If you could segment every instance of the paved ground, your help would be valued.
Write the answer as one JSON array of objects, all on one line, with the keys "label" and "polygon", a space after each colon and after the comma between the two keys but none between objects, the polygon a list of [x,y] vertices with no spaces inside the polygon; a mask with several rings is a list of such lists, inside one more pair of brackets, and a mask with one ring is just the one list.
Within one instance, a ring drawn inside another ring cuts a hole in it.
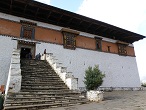
[{"label": "paved ground", "polygon": [[114,91],[112,92],[105,92],[104,95],[104,101],[102,101],[98,103],[93,102],[88,104],[79,105],[68,107],[57,108],[47,109],[50,110],[146,110],[146,91]]}]

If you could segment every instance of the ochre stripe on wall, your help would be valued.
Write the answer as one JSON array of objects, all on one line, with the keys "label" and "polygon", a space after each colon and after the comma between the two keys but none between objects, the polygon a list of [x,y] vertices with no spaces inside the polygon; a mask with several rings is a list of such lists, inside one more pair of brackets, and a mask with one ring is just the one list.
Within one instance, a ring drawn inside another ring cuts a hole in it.
[{"label": "ochre stripe on wall", "polygon": [[96,49],[95,40],[95,39],[81,36],[77,36],[76,39],[76,47],[84,48],[94,50]]},{"label": "ochre stripe on wall", "polygon": [[0,19],[0,34],[3,35],[7,35],[11,36],[20,37],[21,24],[19,23],[13,22],[6,20]]},{"label": "ochre stripe on wall", "polygon": [[117,44],[105,41],[102,41],[102,51],[107,52],[108,52],[108,45],[110,48],[110,52],[112,53],[116,53],[117,54],[118,53],[118,49]]},{"label": "ochre stripe on wall", "polygon": [[38,27],[36,27],[35,30],[35,39],[38,40],[46,42],[49,42],[59,44],[63,44],[63,36],[61,32],[49,29]]}]

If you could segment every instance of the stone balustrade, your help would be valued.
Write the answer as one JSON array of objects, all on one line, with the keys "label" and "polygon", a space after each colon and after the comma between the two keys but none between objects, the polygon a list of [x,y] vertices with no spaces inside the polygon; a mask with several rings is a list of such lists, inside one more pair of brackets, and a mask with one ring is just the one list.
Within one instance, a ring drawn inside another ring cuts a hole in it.
[{"label": "stone balustrade", "polygon": [[41,60],[46,60],[52,67],[59,76],[69,88],[71,90],[78,90],[78,78],[75,78],[72,73],[73,72],[67,72],[67,67],[63,67],[62,65],[63,64],[59,62],[57,58],[56,60],[56,57],[52,54],[54,53],[46,53],[48,54],[44,54],[41,58]]},{"label": "stone balustrade", "polygon": [[20,59],[20,50],[16,49],[13,49],[13,53],[12,54],[10,66],[9,71],[7,83],[6,88],[5,94],[7,95],[8,92],[15,92],[13,93],[18,92],[19,92],[21,88],[21,81],[22,77],[21,74]]}]

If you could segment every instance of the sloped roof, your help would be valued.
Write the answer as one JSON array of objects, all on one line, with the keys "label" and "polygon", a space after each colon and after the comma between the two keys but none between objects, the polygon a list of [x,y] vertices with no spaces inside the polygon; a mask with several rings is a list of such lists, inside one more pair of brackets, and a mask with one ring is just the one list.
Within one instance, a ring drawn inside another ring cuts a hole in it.
[{"label": "sloped roof", "polygon": [[42,22],[60,26],[73,29],[76,30],[93,34],[98,35],[105,37],[110,38],[117,40],[123,41],[128,43],[132,43],[141,39],[145,38],[145,36],[134,33],[120,28],[94,19],[77,14],[61,9],[48,5],[36,1],[30,0],[0,0],[0,12],[1,12],[17,16]]}]

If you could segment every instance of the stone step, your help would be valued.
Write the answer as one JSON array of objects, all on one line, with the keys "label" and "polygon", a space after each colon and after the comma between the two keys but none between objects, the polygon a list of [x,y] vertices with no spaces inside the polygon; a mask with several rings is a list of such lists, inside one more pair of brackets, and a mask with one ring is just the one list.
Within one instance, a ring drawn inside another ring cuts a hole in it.
[{"label": "stone step", "polygon": [[46,77],[42,78],[37,78],[39,77],[33,78],[35,77],[31,78],[33,77],[29,77],[27,78],[22,78],[22,81],[29,81],[27,80],[32,81],[48,81],[51,82],[49,80],[53,81],[51,80],[56,81],[61,81],[61,79],[59,78],[44,78]]},{"label": "stone step", "polygon": [[56,96],[70,97],[80,98],[84,98],[84,96],[77,92],[75,93],[76,92],[72,93],[70,92],[56,93],[27,93],[19,92],[21,93],[13,94],[9,94],[8,97],[35,97],[33,96],[37,97],[40,96],[38,97],[47,96],[53,96],[51,97]]},{"label": "stone step", "polygon": [[31,87],[23,86],[21,88],[22,90],[26,89],[33,90],[41,90],[39,89],[44,90],[68,90],[68,88],[66,87],[41,87],[43,86],[39,87],[35,87],[29,86]]},{"label": "stone step", "polygon": [[65,85],[52,85],[54,84],[50,85],[42,85],[34,84],[36,85],[30,84],[22,84],[21,86],[22,88],[27,87],[62,87],[67,88],[67,86]]},{"label": "stone step", "polygon": [[48,78],[61,78],[57,75],[49,75],[45,76],[45,75],[38,74],[36,75],[26,75],[21,77],[24,78],[38,78],[36,77],[41,78],[45,78],[43,77]]},{"label": "stone step", "polygon": [[48,76],[44,77],[46,76],[37,77],[39,76],[32,76],[34,77],[30,76],[32,77],[28,76],[23,76],[22,79],[29,79],[27,80],[32,79],[48,79],[46,80],[53,79],[60,79],[60,78],[56,76],[54,77]]},{"label": "stone step", "polygon": [[33,86],[44,86],[42,85],[47,86],[54,86],[54,87],[62,85],[62,86],[66,86],[66,83],[65,85],[63,81],[58,81],[58,84],[57,82],[53,82],[49,81],[51,82],[47,81],[48,82],[41,81],[43,82],[39,81],[32,81],[34,82],[30,81],[22,81],[22,87],[24,84],[24,86],[28,84],[28,87],[30,85],[31,87],[32,84],[36,84]]},{"label": "stone step", "polygon": [[43,77],[47,76],[45,77],[52,77],[50,76],[55,77],[59,77],[59,75],[47,72],[45,73],[39,73],[35,72],[37,73],[33,72],[35,73],[21,73],[23,78],[24,77],[26,76],[27,77],[32,76],[36,77],[36,76],[40,77],[39,76]]},{"label": "stone step", "polygon": [[86,103],[88,102],[88,100],[80,98],[81,99],[77,98],[70,98],[72,97],[68,98],[60,99],[55,100],[57,99],[43,100],[26,100],[28,101],[24,100],[20,101],[20,100],[11,101],[7,101],[5,105],[5,107],[12,106],[18,106],[29,105],[40,104],[44,104],[57,103],[61,103],[74,102],[79,103],[77,102],[81,103],[79,102]]},{"label": "stone step", "polygon": [[7,101],[5,105],[6,107],[9,106],[20,105],[24,105],[28,104],[29,105],[33,104],[46,103],[50,103],[54,101],[52,100],[29,100],[31,101],[28,100],[26,101]]},{"label": "stone step", "polygon": [[52,108],[57,107],[61,107],[62,105],[62,103],[52,103],[48,104],[39,104],[31,105],[17,106],[10,106],[3,108],[6,110],[34,110],[46,108],[50,108],[54,107]]},{"label": "stone step", "polygon": [[77,96],[81,96],[81,93],[77,91],[67,91],[65,92],[56,92],[52,93],[46,92],[24,92],[12,93],[8,93],[8,97],[10,95],[14,96],[21,95],[52,95],[50,96],[55,95],[64,95],[69,96],[73,95]]},{"label": "stone step", "polygon": [[21,62],[23,61],[24,62],[34,62],[32,61],[37,62],[44,62],[44,60],[40,60],[30,59],[22,59]]},{"label": "stone step", "polygon": [[51,77],[49,76],[56,77],[54,76],[60,77],[56,74],[50,73],[49,72],[43,73],[39,73],[35,72],[37,73],[33,72],[35,73],[22,73],[22,77],[29,76],[27,77],[32,76],[39,76],[37,77],[41,76],[44,77],[44,76],[48,77],[46,76]]},{"label": "stone step", "polygon": [[47,92],[51,93],[62,92],[69,92],[71,90],[67,89],[55,90],[35,90],[25,89],[21,89],[22,92]]},{"label": "stone step", "polygon": [[22,101],[30,100],[28,101],[32,100],[30,101],[35,100],[42,100],[55,99],[60,99],[65,97],[61,96],[47,96],[49,95],[43,96],[43,94],[40,98],[40,96],[29,96],[25,97],[27,96],[23,97],[22,95],[20,95],[16,96],[17,97],[13,96],[7,97],[7,100],[14,101],[19,101],[17,100]]},{"label": "stone step", "polygon": [[36,72],[46,72],[50,71],[50,72],[54,70],[50,69],[36,69],[34,70],[22,70],[23,73]]},{"label": "stone step", "polygon": [[19,110],[17,109],[21,110],[19,109],[23,110],[21,109],[25,110],[29,110],[27,109],[31,110],[42,109],[49,108],[60,107],[69,106],[77,104],[82,104],[87,102],[85,101],[76,101],[78,102],[72,101],[74,102],[68,102],[58,103],[44,104],[39,104],[31,105],[17,106],[11,106],[5,107],[5,110]]},{"label": "stone step", "polygon": [[41,67],[39,68],[43,67],[41,68],[45,67],[49,68],[47,67],[52,68],[50,65],[44,64],[22,64],[21,68],[27,68],[25,69],[30,68],[32,68]]},{"label": "stone step", "polygon": [[23,83],[32,82],[41,83],[39,82],[47,83],[51,83],[57,81],[59,83],[64,81],[61,81],[61,79],[56,80],[58,79],[53,80],[49,79],[51,80],[46,80],[38,79],[34,80],[36,79],[29,79],[29,81],[25,79],[23,80],[22,78],[22,83],[25,82]]},{"label": "stone step", "polygon": [[[44,74],[45,75],[54,74],[54,71],[26,71],[25,73],[23,70],[21,74],[23,75],[24,74],[31,74],[29,75],[34,74],[34,75],[37,74]],[[56,74],[56,73],[55,72],[55,74]]]},{"label": "stone step", "polygon": [[14,96],[13,94],[11,97],[10,95],[7,99],[7,103],[15,101],[24,101],[29,100],[27,101],[41,100],[48,100],[49,99],[56,100],[60,99],[61,101],[61,99],[74,100],[81,100],[86,98],[82,97],[78,97],[80,96],[77,97],[71,96],[70,95],[66,96],[62,96],[58,95],[60,96],[55,96],[43,95],[39,96],[41,95],[37,96],[39,95],[35,96],[34,95],[32,96],[28,96],[24,95],[26,96],[22,95],[16,95]]},{"label": "stone step", "polygon": [[55,82],[37,82],[25,81],[26,82],[22,82],[22,86],[24,84],[25,85],[29,84],[36,85],[34,84],[39,85],[64,85],[62,84],[66,85],[65,84],[63,81]]},{"label": "stone step", "polygon": [[[58,100],[54,99],[50,99],[52,100],[34,100],[20,101],[12,101],[10,100],[6,102],[5,106],[8,107],[6,106],[11,106],[18,105],[16,106],[25,105],[29,105],[40,104],[44,104],[45,102],[45,104],[49,103],[47,104],[52,103],[57,103],[55,102],[59,103],[64,102],[70,102],[74,100],[62,99],[56,99]],[[80,101],[79,99],[78,101]]]},{"label": "stone step", "polygon": [[40,64],[42,65],[34,65],[36,66],[29,65],[25,66],[27,65],[23,66],[20,66],[22,67],[20,68],[25,70],[26,68],[26,70],[29,69],[33,70],[38,68],[41,69],[52,69],[52,67],[48,65],[44,64]]},{"label": "stone step", "polygon": [[29,66],[24,66],[20,68],[23,69],[31,69],[44,68],[48,68],[52,69],[52,67],[47,65],[37,65],[33,66],[31,65],[27,65]]},{"label": "stone step", "polygon": [[47,82],[54,81],[52,82],[59,81],[63,81],[61,79],[56,77],[57,78],[53,77],[55,78],[51,77],[53,78],[49,77],[51,78],[48,77],[44,78],[46,77],[42,78],[36,77],[37,78],[33,77],[30,77],[26,78],[28,77],[23,77],[22,80],[25,81],[38,81],[42,80],[40,81],[44,80],[44,82],[49,81]]}]

